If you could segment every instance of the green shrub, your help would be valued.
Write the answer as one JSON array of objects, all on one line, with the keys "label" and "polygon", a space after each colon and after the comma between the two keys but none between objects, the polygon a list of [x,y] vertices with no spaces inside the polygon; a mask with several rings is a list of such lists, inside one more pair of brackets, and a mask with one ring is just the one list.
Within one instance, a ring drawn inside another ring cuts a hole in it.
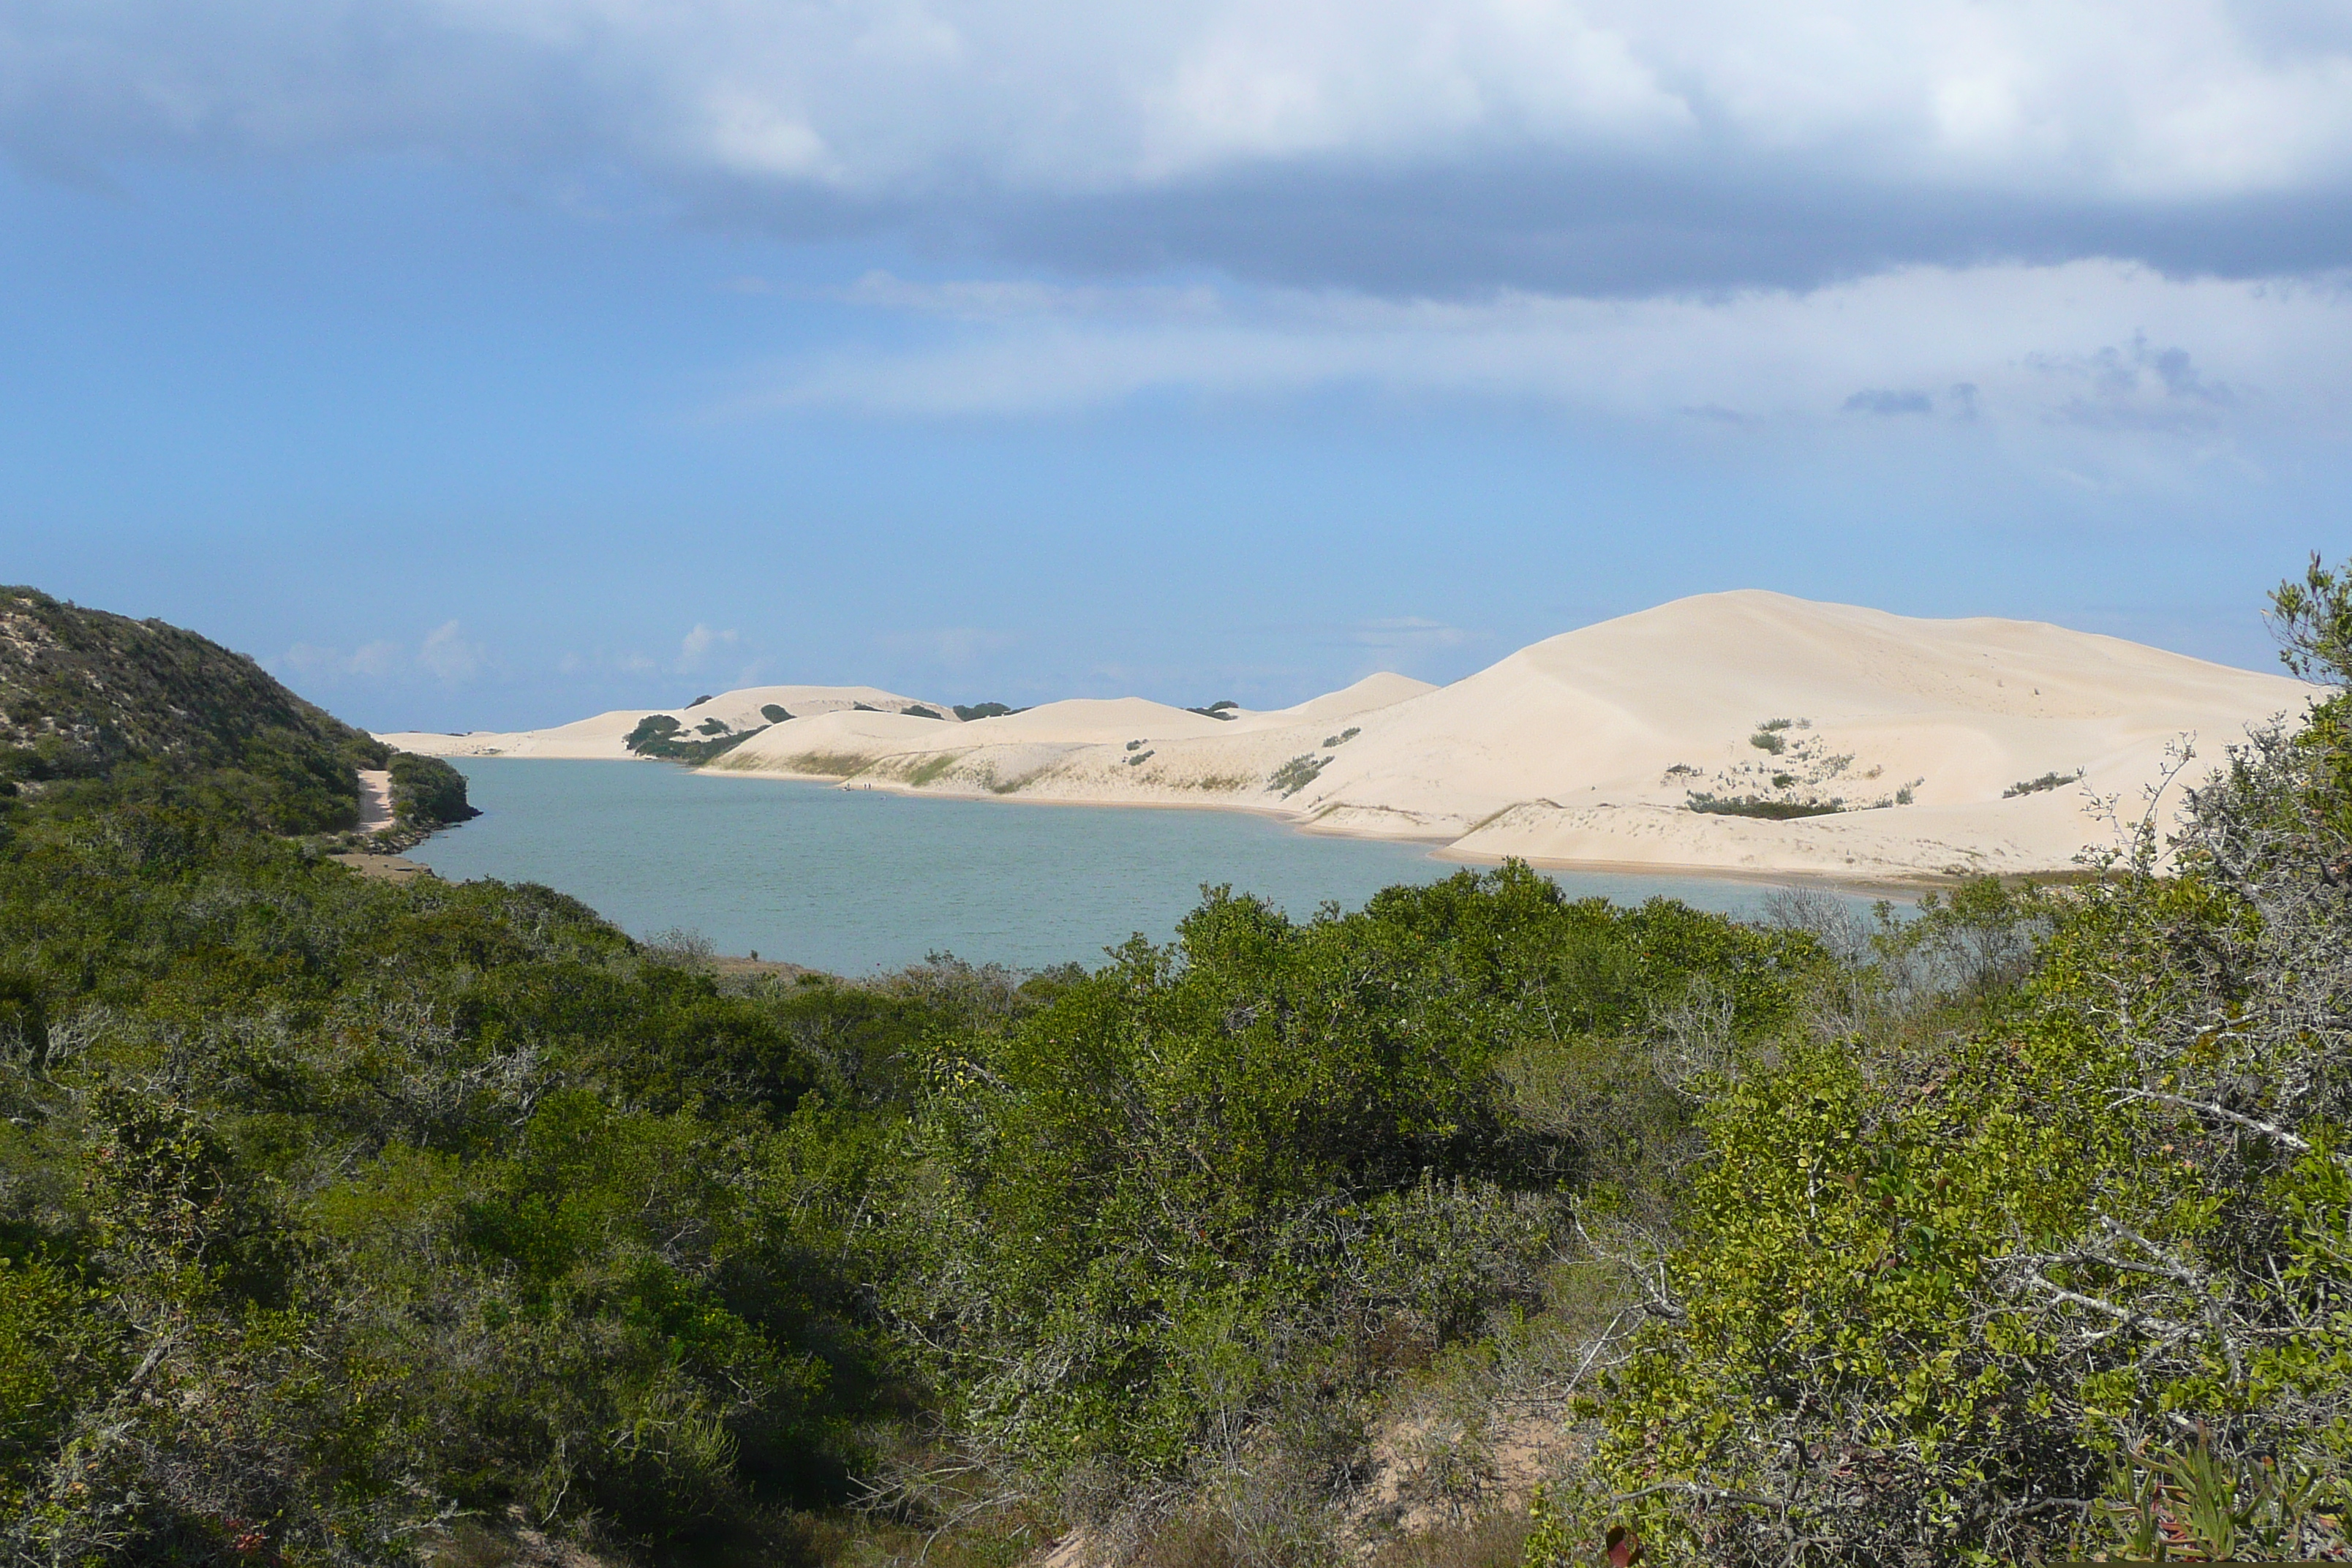
[{"label": "green shrub", "polygon": [[904,715],[926,719],[939,720],[942,717],[940,713],[929,708],[918,705],[910,705],[900,710]]},{"label": "green shrub", "polygon": [[[1542,1097],[1520,1054],[1571,1032],[1621,1030],[1701,969],[1724,976],[1736,1028],[1748,1033],[1784,1015],[1814,948],[1660,902],[1633,912],[1566,900],[1549,880],[1517,866],[1382,893],[1359,912],[1296,924],[1256,900],[1213,889],[1166,950],[1137,942],[1003,1036],[940,1042],[892,1228],[909,1269],[887,1287],[956,1431],[1048,1488],[1104,1473],[1138,1481],[1194,1474],[1301,1399],[1378,1383],[1415,1354],[1483,1331],[1491,1313],[1539,1298],[1543,1261],[1564,1220],[1560,1184],[1583,1180],[1589,1158],[1639,1122],[1606,1093]],[[1538,1120],[1513,1110],[1529,1102],[1555,1108]]]},{"label": "green shrub", "polygon": [[770,703],[762,705],[760,710],[762,716],[772,724],[788,721],[793,718],[792,714],[780,704]]},{"label": "green shrub", "polygon": [[1269,776],[1266,788],[1279,790],[1285,798],[1296,794],[1313,783],[1329,760],[1312,753],[1304,753],[1285,763]]},{"label": "green shrub", "polygon": [[1814,800],[1798,801],[1778,800],[1753,795],[1719,796],[1710,792],[1694,792],[1686,799],[1686,808],[1696,813],[1744,816],[1772,820],[1786,820],[1836,814],[1846,809],[1841,800]]},{"label": "green shrub", "polygon": [[1007,716],[1025,710],[1013,708],[1002,703],[991,701],[973,705],[955,705],[953,710],[961,721],[970,721],[991,717]]},{"label": "green shrub", "polygon": [[457,769],[443,759],[396,752],[388,761],[390,790],[395,822],[404,826],[427,827],[459,823],[480,814],[467,800],[467,780]]},{"label": "green shrub", "polygon": [[1350,727],[1334,736],[1327,737],[1323,743],[1325,748],[1335,748],[1362,732],[1359,727]]},{"label": "green shrub", "polygon": [[2003,791],[2003,798],[2011,798],[2053,790],[2081,780],[2084,773],[2079,768],[2071,773],[2052,771],[2036,778],[2017,783]]}]

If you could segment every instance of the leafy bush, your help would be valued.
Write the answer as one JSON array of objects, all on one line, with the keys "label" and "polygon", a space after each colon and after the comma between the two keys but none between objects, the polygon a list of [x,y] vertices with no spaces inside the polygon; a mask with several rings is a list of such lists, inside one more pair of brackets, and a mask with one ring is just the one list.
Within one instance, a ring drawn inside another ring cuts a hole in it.
[{"label": "leafy bush", "polygon": [[1586,1408],[1600,1428],[1595,1501],[1574,1524],[1539,1532],[1530,1563],[1560,1563],[1615,1510],[1667,1561],[2007,1562],[2089,1554],[2331,1557],[2352,1552],[2352,1340],[2336,1303],[2352,1280],[2340,1237],[2352,1217],[2352,1180],[2336,1142],[2352,1106],[2352,1042],[2334,1007],[2352,936],[2336,884],[2352,841],[2352,721],[2337,698],[2294,736],[2263,732],[2191,800],[2175,875],[2160,874],[2153,843],[2065,895],[2019,894],[1980,880],[1878,942],[1880,973],[1927,973],[1940,994],[1968,1000],[1958,1031],[1924,1033],[1832,1018],[1716,1078],[1703,1116],[1710,1152],[1686,1203],[1682,1243],[1654,1281],[1652,1327]]},{"label": "leafy bush", "polygon": [[991,701],[973,705],[955,705],[953,710],[961,721],[971,721],[986,718],[1007,716],[1025,710],[1013,708],[1002,703]]},{"label": "leafy bush", "polygon": [[1239,705],[1232,700],[1221,700],[1204,707],[1186,709],[1187,711],[1219,720],[1232,720]]},{"label": "leafy bush", "polygon": [[910,705],[899,710],[907,716],[927,719],[939,720],[942,717],[940,713],[929,708],[918,705]]},{"label": "leafy bush", "polygon": [[780,704],[770,703],[761,705],[759,712],[772,724],[788,721],[793,718],[792,714]]},{"label": "leafy bush", "polygon": [[1784,753],[1787,749],[1787,742],[1783,736],[1772,731],[1759,729],[1748,738],[1750,745],[1775,756]]},{"label": "leafy bush", "polygon": [[1265,787],[1279,790],[1285,798],[1296,794],[1314,782],[1329,760],[1312,753],[1304,753],[1289,760],[1270,774]]},{"label": "leafy bush", "polygon": [[404,826],[428,827],[458,823],[480,814],[467,803],[466,778],[457,768],[443,759],[395,752],[388,762],[390,790],[395,822]]},{"label": "leafy bush", "polygon": [[1335,748],[1360,733],[1360,727],[1350,727],[1334,736],[1327,737],[1323,742],[1325,748]]},{"label": "leafy bush", "polygon": [[1514,867],[1379,894],[1361,912],[1295,924],[1256,900],[1213,889],[1166,950],[1138,942],[1002,1036],[940,1042],[893,1229],[906,1268],[886,1289],[952,1426],[983,1455],[1053,1489],[1154,1488],[1239,1458],[1252,1433],[1297,1417],[1290,1399],[1329,1402],[1394,1373],[1398,1361],[1483,1331],[1491,1313],[1538,1299],[1543,1265],[1567,1217],[1558,1194],[1641,1122],[1603,1092],[1549,1099],[1538,1088],[1560,1033],[1622,1029],[1703,969],[1724,977],[1737,1029],[1748,1033],[1786,1014],[1797,979],[1819,956],[1805,938],[1755,932],[1663,902],[1622,913],[1597,900],[1570,904],[1548,879]]}]

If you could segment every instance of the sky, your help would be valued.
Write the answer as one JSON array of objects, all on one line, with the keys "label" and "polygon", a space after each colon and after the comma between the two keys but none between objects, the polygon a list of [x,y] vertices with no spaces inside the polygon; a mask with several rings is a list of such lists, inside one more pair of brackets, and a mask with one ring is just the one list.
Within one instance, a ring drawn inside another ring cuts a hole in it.
[{"label": "sky", "polygon": [[1542,637],[1693,593],[1754,586],[1915,615],[2042,618],[2252,668],[2275,668],[2261,597],[2314,552],[2352,552],[2352,3],[2191,0],[0,0],[0,579],[211,635],[351,721],[379,729],[513,729],[760,682],[866,683],[950,703],[1122,694],[1278,707],[1386,668],[1446,681]]}]

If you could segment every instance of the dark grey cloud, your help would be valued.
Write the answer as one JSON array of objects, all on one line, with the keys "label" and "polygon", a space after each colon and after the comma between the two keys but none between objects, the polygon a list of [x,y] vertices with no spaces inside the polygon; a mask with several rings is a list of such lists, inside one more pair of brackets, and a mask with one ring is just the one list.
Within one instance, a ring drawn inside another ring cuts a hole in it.
[{"label": "dark grey cloud", "polygon": [[1516,289],[1604,297],[1822,286],[1900,268],[2124,258],[2176,277],[2266,278],[2352,268],[2352,10],[2255,0],[2051,7],[2026,0],[1797,0],[1771,9],[1713,0],[1307,0],[1284,8],[1207,0],[1111,7],[1064,0],[844,0],[825,7],[745,5],[712,0],[271,0],[210,7],[173,0],[0,0],[0,154],[43,176],[98,181],[125,161],[314,161],[392,154],[485,163],[557,188],[585,172],[632,183],[688,220],[807,238],[888,232],[940,253],[1108,276],[1202,268],[1267,284],[1441,298]]}]

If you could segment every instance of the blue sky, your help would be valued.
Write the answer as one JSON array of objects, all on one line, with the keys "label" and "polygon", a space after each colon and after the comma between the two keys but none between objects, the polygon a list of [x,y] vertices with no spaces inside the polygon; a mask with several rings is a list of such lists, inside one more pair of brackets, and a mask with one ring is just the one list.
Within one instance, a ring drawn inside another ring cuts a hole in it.
[{"label": "blue sky", "polygon": [[206,631],[352,720],[377,727],[517,727],[758,680],[865,681],[948,701],[1118,693],[1282,704],[1384,667],[1445,680],[1544,636],[1689,593],[1750,584],[1916,614],[2029,616],[2263,667],[2259,595],[2312,550],[2352,551],[2352,6],[2335,5],[1432,0],[1286,5],[694,0],[334,0],[193,8],[159,0],[0,1],[0,578]]}]

